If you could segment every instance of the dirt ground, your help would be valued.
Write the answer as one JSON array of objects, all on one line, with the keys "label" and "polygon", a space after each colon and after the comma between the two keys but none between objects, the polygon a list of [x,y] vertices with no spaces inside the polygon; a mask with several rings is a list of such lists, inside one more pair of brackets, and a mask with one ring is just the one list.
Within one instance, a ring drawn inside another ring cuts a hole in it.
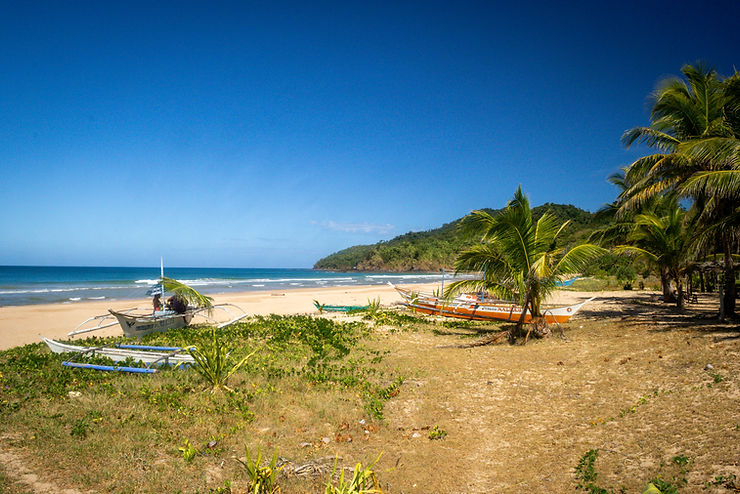
[{"label": "dirt ground", "polygon": [[[556,336],[524,346],[501,345],[463,349],[438,347],[459,342],[457,335],[402,334],[397,357],[413,360],[426,374],[388,406],[389,430],[407,431],[414,427],[437,424],[449,433],[443,441],[403,440],[395,442],[399,466],[389,487],[391,492],[566,492],[574,490],[574,469],[580,457],[590,449],[601,450],[596,465],[600,486],[617,491],[623,485],[627,492],[642,492],[650,478],[674,474],[668,467],[675,456],[689,457],[686,492],[696,492],[718,476],[740,475],[740,387],[738,381],[740,342],[737,325],[718,325],[709,320],[715,309],[707,295],[683,314],[665,308],[652,293],[601,296],[565,327],[566,340]],[[711,374],[722,376],[717,384]],[[711,363],[714,371],[703,370]]]},{"label": "dirt ground", "polygon": [[[735,492],[730,484],[712,483],[718,478],[740,478],[740,329],[737,324],[719,324],[712,318],[716,312],[716,296],[702,295],[682,313],[664,305],[652,291],[602,293],[558,333],[544,340],[530,341],[526,346],[502,344],[469,348],[454,347],[474,341],[470,330],[430,325],[430,330],[397,332],[379,328],[379,345],[393,349],[393,364],[410,372],[398,395],[386,403],[386,423],[366,441],[332,445],[325,454],[351,458],[383,456],[375,468],[383,489],[391,493],[573,492],[577,484],[575,468],[582,456],[591,449],[600,450],[595,465],[598,486],[617,492],[642,493],[649,480],[658,476],[679,486],[679,492]],[[0,493],[55,491],[33,483],[33,466],[23,462],[23,452],[4,449]],[[443,439],[429,440],[429,432],[435,425],[448,433]],[[560,302],[579,299],[583,294],[562,291]],[[306,492],[306,488],[289,487],[282,492]],[[675,458],[686,458],[678,469]]]}]

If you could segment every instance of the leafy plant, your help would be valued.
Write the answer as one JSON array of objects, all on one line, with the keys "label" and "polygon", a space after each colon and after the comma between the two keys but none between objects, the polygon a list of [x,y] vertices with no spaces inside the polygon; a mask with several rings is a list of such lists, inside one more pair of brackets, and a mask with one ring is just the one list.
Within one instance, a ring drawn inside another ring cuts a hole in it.
[{"label": "leafy plant", "polygon": [[192,445],[188,439],[185,439],[183,446],[179,447],[178,449],[182,454],[184,460],[189,463],[193,460],[198,453],[198,450]]},{"label": "leafy plant", "polygon": [[88,434],[88,429],[89,423],[86,417],[84,417],[79,419],[74,423],[70,433],[71,437],[76,437],[80,439],[86,438]]},{"label": "leafy plant", "polygon": [[730,474],[726,476],[722,475],[716,476],[714,480],[705,482],[705,489],[714,486],[721,486],[727,489],[731,489],[736,490],[740,489],[740,484],[736,483],[737,479],[735,474]]},{"label": "leafy plant", "polygon": [[597,486],[596,482],[598,475],[595,471],[594,464],[598,457],[599,451],[598,449],[591,449],[581,457],[575,469],[578,482],[576,489],[584,490],[592,494],[608,494],[607,490]]},{"label": "leafy plant", "polygon": [[256,349],[230,368],[227,368],[227,361],[230,353],[225,343],[222,342],[216,328],[211,328],[211,340],[202,350],[195,347],[188,348],[188,351],[195,361],[193,368],[212,386],[211,393],[215,392],[220,389],[232,392],[234,391],[226,385],[227,380],[247,362],[247,360],[257,352],[259,348]]},{"label": "leafy plant", "polygon": [[275,482],[277,474],[283,467],[276,468],[277,460],[277,449],[275,449],[273,456],[268,465],[262,466],[262,458],[261,445],[258,445],[258,450],[256,460],[252,460],[248,447],[245,447],[247,462],[237,459],[246,470],[250,480],[249,494],[268,494],[279,493],[280,489]]},{"label": "leafy plant", "polygon": [[651,479],[650,483],[648,486],[648,493],[651,485],[656,489],[658,494],[678,494],[678,487],[667,481],[666,481],[659,477]]},{"label": "leafy plant", "polygon": [[345,471],[344,467],[340,475],[338,486],[334,486],[332,482],[337,468],[337,460],[335,459],[334,467],[327,483],[324,494],[382,494],[383,492],[372,468],[379,460],[382,455],[382,452],[375,461],[364,468],[363,469],[361,463],[357,463],[354,469],[352,479],[345,480]]},{"label": "leafy plant", "polygon": [[672,461],[673,463],[680,466],[684,466],[688,464],[690,460],[688,456],[680,455],[678,455],[674,457],[673,456]]},{"label": "leafy plant", "polygon": [[381,308],[381,305],[380,298],[375,298],[377,299],[368,299],[366,310],[369,314],[375,314],[379,312]]},{"label": "leafy plant", "polygon": [[720,383],[724,381],[724,377],[721,375],[717,373],[711,373],[710,375],[712,376],[714,384],[715,383]]},{"label": "leafy plant", "polygon": [[378,388],[373,392],[368,393],[366,399],[365,410],[371,416],[379,420],[383,420],[384,416],[383,412],[386,401],[395,396],[399,393],[399,388],[404,382],[404,377],[397,377],[389,386]]},{"label": "leafy plant", "polygon": [[430,431],[428,436],[430,440],[439,440],[443,439],[447,436],[447,432],[439,427],[438,425],[435,425]]}]

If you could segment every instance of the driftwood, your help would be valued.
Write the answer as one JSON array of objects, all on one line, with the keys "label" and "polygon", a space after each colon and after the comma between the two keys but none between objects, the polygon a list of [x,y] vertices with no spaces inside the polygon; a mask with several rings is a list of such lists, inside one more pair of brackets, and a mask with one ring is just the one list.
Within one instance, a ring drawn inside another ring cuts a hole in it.
[{"label": "driftwood", "polygon": [[342,459],[332,456],[326,456],[308,462],[302,465],[298,465],[283,457],[278,457],[277,466],[282,468],[281,472],[288,476],[309,476],[314,477],[325,476],[329,474],[333,471],[335,460]]},{"label": "driftwood", "polygon": [[483,346],[495,343],[507,336],[508,331],[501,331],[501,332],[480,340],[470,343],[458,345],[449,345],[439,346],[436,348],[470,348],[474,347]]}]

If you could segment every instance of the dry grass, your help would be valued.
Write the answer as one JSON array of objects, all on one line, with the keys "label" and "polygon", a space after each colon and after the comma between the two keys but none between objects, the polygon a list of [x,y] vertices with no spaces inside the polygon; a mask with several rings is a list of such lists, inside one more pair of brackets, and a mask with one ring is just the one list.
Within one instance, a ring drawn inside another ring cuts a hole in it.
[{"label": "dry grass", "polygon": [[[679,492],[732,492],[717,484],[704,491],[705,483],[721,476],[740,475],[740,384],[740,344],[736,325],[719,325],[707,318],[713,308],[708,297],[692,312],[678,313],[657,303],[653,294],[634,294],[620,301],[608,301],[598,307],[609,319],[592,310],[564,327],[568,341],[555,337],[519,346],[505,344],[464,349],[444,348],[501,327],[404,322],[406,330],[396,330],[391,315],[374,333],[358,341],[343,362],[362,358],[358,368],[381,387],[391,384],[397,375],[406,379],[385,405],[384,420],[373,420],[366,411],[367,399],[360,387],[310,381],[301,375],[265,376],[253,368],[229,384],[241,391],[242,405],[233,405],[227,393],[209,397],[194,372],[167,372],[153,378],[119,375],[105,387],[96,382],[79,398],[42,398],[16,412],[4,412],[2,448],[21,458],[40,476],[58,486],[104,492],[207,492],[231,480],[233,492],[246,492],[246,476],[234,457],[243,457],[245,444],[255,453],[258,443],[271,456],[273,447],[289,465],[302,465],[319,458],[339,456],[339,465],[368,464],[384,453],[374,469],[387,492],[571,492],[576,484],[574,468],[588,449],[601,451],[595,465],[599,486],[616,491],[641,492],[652,477],[687,479]],[[279,476],[284,493],[321,492],[327,476]],[[178,449],[186,438],[201,452],[188,464]],[[445,439],[429,440],[429,432],[435,425],[447,432]],[[87,437],[71,436],[75,423],[86,422]],[[689,458],[683,474],[671,460],[677,456]],[[26,492],[16,482],[3,492]]]}]

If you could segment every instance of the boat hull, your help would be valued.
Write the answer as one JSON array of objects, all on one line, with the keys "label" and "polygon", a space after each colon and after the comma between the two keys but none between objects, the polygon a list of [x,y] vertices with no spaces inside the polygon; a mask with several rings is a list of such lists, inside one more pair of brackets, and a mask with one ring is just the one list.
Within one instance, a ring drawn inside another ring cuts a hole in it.
[{"label": "boat hull", "polygon": [[120,362],[130,359],[148,364],[155,363],[174,365],[177,364],[192,364],[194,361],[193,357],[188,354],[174,354],[171,352],[143,351],[112,347],[92,348],[62,343],[48,338],[42,337],[42,339],[47,345],[53,353],[75,353],[108,357],[116,362]]},{"label": "boat hull", "polygon": [[[486,321],[498,321],[519,322],[523,311],[522,307],[511,303],[470,301],[459,298],[450,303],[433,296],[416,294],[410,291],[393,286],[404,299],[403,304],[413,310],[425,314],[471,320]],[[543,317],[547,323],[564,323],[569,321],[572,316],[576,314],[590,299],[578,304],[570,306],[543,309]],[[532,319],[531,313],[527,311],[524,315],[523,322],[528,324]]]},{"label": "boat hull", "polygon": [[[501,321],[518,322],[521,316],[522,308],[517,306],[490,306],[485,304],[457,305],[444,305],[420,303],[413,304],[405,301],[404,305],[417,312],[433,315],[437,315],[462,319],[484,321]],[[557,309],[545,311],[543,317],[547,323],[567,323],[577,310],[572,307],[563,307]],[[528,311],[524,316],[523,323],[529,323],[532,318]]]},{"label": "boat hull", "polygon": [[133,337],[140,338],[145,335],[157,332],[162,332],[187,326],[191,321],[194,315],[190,312],[183,314],[149,315],[131,315],[109,310],[109,311],[118,321],[124,333],[128,337]]}]

